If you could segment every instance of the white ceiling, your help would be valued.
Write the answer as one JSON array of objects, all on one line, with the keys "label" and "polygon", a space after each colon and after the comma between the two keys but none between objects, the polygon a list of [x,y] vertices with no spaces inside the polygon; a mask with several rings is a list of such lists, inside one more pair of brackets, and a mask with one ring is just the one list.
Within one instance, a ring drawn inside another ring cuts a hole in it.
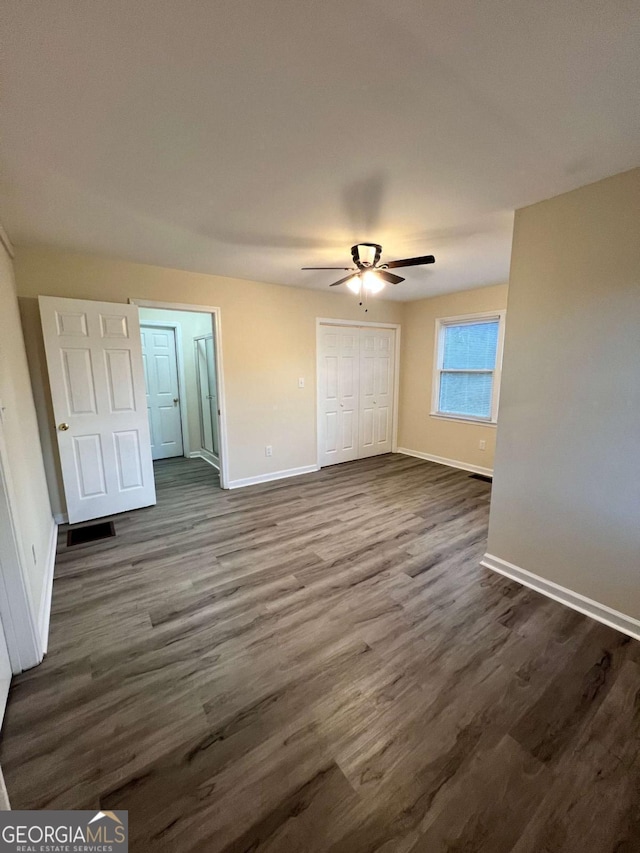
[{"label": "white ceiling", "polygon": [[384,294],[403,300],[507,280],[514,209],[635,166],[640,162],[640,14],[637,0],[321,0],[4,0],[2,179],[1,221],[16,244],[43,243],[172,267],[306,287],[327,287],[334,274],[301,272],[301,265],[349,264],[349,246],[363,240],[383,243],[384,259],[435,253],[436,266],[406,270],[406,282]]}]

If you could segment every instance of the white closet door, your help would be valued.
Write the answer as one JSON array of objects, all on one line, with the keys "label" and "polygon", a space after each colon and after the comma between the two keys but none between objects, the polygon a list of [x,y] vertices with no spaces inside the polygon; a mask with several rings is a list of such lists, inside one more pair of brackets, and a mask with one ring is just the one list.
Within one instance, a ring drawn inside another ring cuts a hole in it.
[{"label": "white closet door", "polygon": [[392,448],[392,436],[395,368],[395,330],[363,327],[360,330],[360,390],[358,459],[391,452]]},{"label": "white closet door", "polygon": [[151,439],[152,458],[155,460],[183,456],[183,446],[176,349],[176,336],[174,328],[143,325],[141,329],[142,348]]},{"label": "white closet door", "polygon": [[322,325],[320,329],[319,426],[319,453],[321,467],[353,460],[358,458],[359,371],[360,367],[359,344],[359,328]]}]

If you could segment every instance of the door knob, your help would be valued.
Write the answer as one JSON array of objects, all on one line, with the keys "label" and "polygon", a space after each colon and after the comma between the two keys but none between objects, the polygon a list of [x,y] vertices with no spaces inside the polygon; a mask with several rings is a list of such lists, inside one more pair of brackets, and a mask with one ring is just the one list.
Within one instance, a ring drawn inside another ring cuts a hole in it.
[{"label": "door knob", "polygon": [[174,406],[177,406],[179,402],[179,398],[173,398],[173,402]]},{"label": "door knob", "polygon": [[58,425],[58,430],[63,431],[67,431],[69,428],[69,424],[63,422]]}]

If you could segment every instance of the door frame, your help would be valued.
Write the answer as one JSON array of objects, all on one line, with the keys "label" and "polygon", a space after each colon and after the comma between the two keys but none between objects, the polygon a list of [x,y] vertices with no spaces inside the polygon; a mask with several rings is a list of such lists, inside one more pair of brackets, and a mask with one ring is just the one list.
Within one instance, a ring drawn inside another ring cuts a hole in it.
[{"label": "door frame", "polygon": [[13,486],[8,466],[8,456],[3,429],[0,408],[0,618],[4,632],[12,670],[15,675],[38,664],[43,660],[44,651],[27,582],[25,557],[22,551],[14,510],[16,504]]},{"label": "door frame", "polygon": [[397,452],[400,365],[400,348],[401,324],[391,323],[316,317],[316,443],[317,465],[319,471],[321,467],[321,452],[319,442],[320,438],[321,388],[320,351],[320,342],[321,326],[328,325],[344,327],[363,327],[389,329],[395,329],[395,347],[394,386],[392,420],[392,453]]},{"label": "door frame", "polygon": [[141,321],[140,326],[147,328],[171,328],[174,332],[174,341],[176,356],[178,390],[180,401],[180,415],[182,436],[183,452],[183,456],[188,458],[191,452],[188,427],[186,385],[184,366],[182,343],[182,330],[179,323],[170,321],[161,321],[145,322]]},{"label": "door frame", "polygon": [[222,343],[222,330],[221,311],[219,307],[185,303],[176,303],[130,297],[128,302],[139,307],[157,308],[176,311],[208,313],[212,315],[216,364],[216,376],[218,392],[219,418],[220,464],[220,488],[229,489],[229,466],[227,433],[226,400],[224,377]]}]

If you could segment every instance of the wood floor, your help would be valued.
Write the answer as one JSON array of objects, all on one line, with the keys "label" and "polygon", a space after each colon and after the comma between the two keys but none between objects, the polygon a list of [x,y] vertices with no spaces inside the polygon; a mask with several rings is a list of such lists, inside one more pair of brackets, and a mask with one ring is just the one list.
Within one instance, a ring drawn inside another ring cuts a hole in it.
[{"label": "wood floor", "polygon": [[41,666],[15,679],[6,716],[0,756],[13,808],[128,808],[132,851],[216,851],[436,853],[443,851],[538,853],[628,853],[640,851],[640,644],[478,566],[485,547],[490,486],[459,471],[398,455],[353,462],[294,479],[228,492],[217,490],[214,471],[200,460],[171,460],[157,464],[158,506],[117,517],[117,538],[67,549],[61,536],[55,583],[49,655]]}]

